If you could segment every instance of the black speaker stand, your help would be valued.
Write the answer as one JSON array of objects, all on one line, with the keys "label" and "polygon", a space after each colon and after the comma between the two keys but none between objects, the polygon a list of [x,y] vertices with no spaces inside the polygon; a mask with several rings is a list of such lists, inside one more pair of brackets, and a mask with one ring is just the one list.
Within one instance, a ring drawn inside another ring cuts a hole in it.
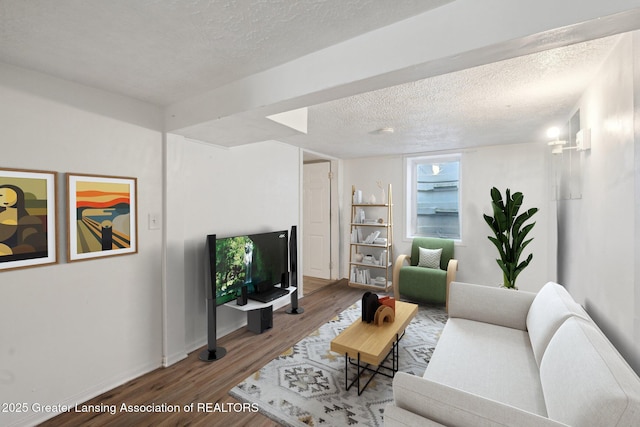
[{"label": "black speaker stand", "polygon": [[225,348],[217,346],[216,327],[216,303],[215,299],[207,299],[207,349],[202,350],[199,355],[199,360],[207,362],[212,362],[223,358],[227,352]]},{"label": "black speaker stand", "polygon": [[291,308],[287,309],[285,312],[288,314],[292,314],[294,315],[301,314],[305,311],[304,310],[303,308],[298,306],[298,294],[297,287],[291,294]]},{"label": "black speaker stand", "polygon": [[199,355],[199,360],[207,362],[212,362],[220,359],[224,357],[227,353],[225,348],[221,347],[216,347],[215,350],[211,350],[207,349],[201,351]]}]

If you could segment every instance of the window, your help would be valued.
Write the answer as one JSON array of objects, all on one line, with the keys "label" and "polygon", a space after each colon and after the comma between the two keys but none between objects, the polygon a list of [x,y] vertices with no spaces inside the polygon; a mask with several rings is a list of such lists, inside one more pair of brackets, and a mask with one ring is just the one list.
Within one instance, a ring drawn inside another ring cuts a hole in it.
[{"label": "window", "polygon": [[461,240],[460,214],[459,210],[460,202],[460,155],[450,155],[446,156],[410,157],[406,158],[406,174],[407,180],[406,193],[406,236],[410,238],[418,236],[447,238],[457,240]]}]

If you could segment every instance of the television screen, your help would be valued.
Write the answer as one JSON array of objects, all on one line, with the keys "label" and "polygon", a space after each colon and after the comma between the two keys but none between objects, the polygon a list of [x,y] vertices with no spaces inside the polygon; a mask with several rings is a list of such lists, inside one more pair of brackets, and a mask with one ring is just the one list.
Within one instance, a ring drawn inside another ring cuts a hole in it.
[{"label": "television screen", "polygon": [[254,292],[256,284],[267,281],[273,285],[281,283],[282,274],[288,272],[288,231],[281,231],[216,239],[215,248],[215,276],[216,304],[221,305],[236,298],[241,287],[247,285],[249,293]]}]

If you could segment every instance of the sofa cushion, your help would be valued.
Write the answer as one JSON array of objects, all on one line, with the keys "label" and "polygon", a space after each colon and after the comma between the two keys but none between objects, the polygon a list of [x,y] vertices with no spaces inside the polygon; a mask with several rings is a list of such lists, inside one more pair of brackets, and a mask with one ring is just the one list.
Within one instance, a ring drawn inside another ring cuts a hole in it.
[{"label": "sofa cushion", "polygon": [[640,419],[640,380],[610,343],[592,322],[576,317],[571,317],[562,324],[548,344],[540,365],[540,376],[549,417],[572,426],[637,426]]},{"label": "sofa cushion", "polygon": [[419,248],[419,257],[418,266],[423,267],[436,269],[440,269],[440,261],[442,253],[442,248],[436,249]]},{"label": "sofa cushion", "polygon": [[532,302],[536,294],[528,292],[495,287],[456,282],[451,282],[449,292],[449,299],[448,314],[450,318],[455,317],[478,321],[522,330],[526,332],[526,317]]},{"label": "sofa cushion", "polygon": [[530,342],[526,331],[458,318],[449,318],[424,374],[424,378],[455,388],[528,411],[546,417],[546,410],[541,388],[538,368],[533,355]]},{"label": "sofa cushion", "polygon": [[[446,426],[501,427],[511,426],[524,427],[568,427],[563,424],[504,403],[482,397],[468,392],[402,372],[398,372],[393,379],[394,404],[400,411],[389,411],[390,405],[385,407],[385,426],[405,426],[407,422],[413,421],[412,427],[417,426],[431,426],[432,421]],[[401,417],[395,414],[401,411],[410,412],[424,418],[417,418]],[[387,420],[387,414],[392,415]]]},{"label": "sofa cushion", "polygon": [[534,299],[527,315],[526,323],[536,361],[539,365],[548,344],[554,334],[565,320],[570,317],[576,315],[587,319],[589,318],[585,311],[576,303],[563,286],[553,282],[549,282],[540,290]]}]

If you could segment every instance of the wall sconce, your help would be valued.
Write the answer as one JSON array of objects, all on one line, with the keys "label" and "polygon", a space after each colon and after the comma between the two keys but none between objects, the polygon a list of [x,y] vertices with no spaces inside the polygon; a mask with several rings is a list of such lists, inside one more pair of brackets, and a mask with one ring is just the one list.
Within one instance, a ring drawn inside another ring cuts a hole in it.
[{"label": "wall sconce", "polygon": [[559,139],[559,130],[556,128],[549,128],[546,135],[555,139],[549,142],[548,145],[552,147],[551,153],[555,155],[558,154],[562,154],[566,150],[570,150],[583,151],[590,150],[591,146],[591,132],[590,128],[581,130],[576,133],[576,145],[574,146],[564,147],[569,142]]},{"label": "wall sconce", "polygon": [[555,139],[549,142],[548,141],[548,145],[552,147],[552,154],[561,154],[563,151],[563,146],[567,144],[567,141],[559,139],[560,132],[559,128],[555,127],[550,127],[547,131],[547,135],[549,138],[553,138]]},{"label": "wall sconce", "polygon": [[[555,200],[572,200],[582,198],[583,176],[583,169],[589,158],[578,153],[584,147],[585,137],[589,131],[577,132],[581,129],[580,120],[581,111],[577,110],[567,122],[567,123],[558,129],[551,129],[551,132],[547,132],[547,140],[553,154],[552,169],[554,184]],[[566,141],[560,141],[561,138],[566,139]]]},{"label": "wall sconce", "polygon": [[564,147],[567,143],[567,141],[563,140],[556,139],[556,140],[548,142],[548,145],[552,147],[552,154],[562,154],[563,150],[565,149]]},{"label": "wall sconce", "polygon": [[588,129],[583,129],[577,132],[576,137],[576,147],[577,151],[581,151],[590,150],[591,146],[591,128],[586,128]]},{"label": "wall sconce", "polygon": [[558,127],[554,126],[548,128],[546,133],[548,138],[557,139],[558,139],[560,134],[560,130]]}]

